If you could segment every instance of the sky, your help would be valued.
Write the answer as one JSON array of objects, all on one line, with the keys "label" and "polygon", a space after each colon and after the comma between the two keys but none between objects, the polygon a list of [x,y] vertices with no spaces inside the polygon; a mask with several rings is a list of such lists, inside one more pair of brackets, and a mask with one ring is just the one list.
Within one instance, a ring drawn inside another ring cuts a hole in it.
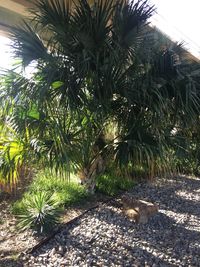
[{"label": "sky", "polygon": [[164,32],[168,35],[175,41],[184,41],[185,47],[191,51],[194,55],[200,58],[200,0],[150,0],[150,3],[154,4],[157,10],[157,14],[154,15],[151,20],[153,25],[155,25]]},{"label": "sky", "polygon": [[12,62],[11,55],[11,54],[9,46],[9,42],[8,38],[4,37],[5,36],[0,36],[0,68],[9,68],[11,65],[11,60]]},{"label": "sky", "polygon": [[[185,47],[191,51],[196,57],[200,58],[200,0],[149,0],[150,4],[154,4],[157,10],[151,19],[151,23],[167,34],[172,40],[180,42],[184,41]],[[11,65],[11,55],[9,51],[8,44],[8,40],[4,37],[0,37],[0,67],[7,68]]]}]

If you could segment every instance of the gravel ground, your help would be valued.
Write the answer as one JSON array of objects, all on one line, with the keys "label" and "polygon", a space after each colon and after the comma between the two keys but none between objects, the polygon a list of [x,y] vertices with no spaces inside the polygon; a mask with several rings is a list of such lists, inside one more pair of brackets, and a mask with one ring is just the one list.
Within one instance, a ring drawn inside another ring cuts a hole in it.
[{"label": "gravel ground", "polygon": [[109,266],[147,266],[200,266],[200,178],[181,176],[170,180],[164,181],[158,180],[157,184],[142,184],[135,187],[130,194],[141,199],[157,203],[159,207],[159,213],[150,219],[148,224],[138,225],[123,216],[121,207],[120,198],[108,204],[103,204],[98,208],[87,213],[75,223],[71,226],[66,228],[46,245],[42,247],[31,255],[23,256],[24,266],[36,266],[41,267],[45,266],[54,267],[75,266],[80,267],[85,266],[100,266],[104,267]]}]

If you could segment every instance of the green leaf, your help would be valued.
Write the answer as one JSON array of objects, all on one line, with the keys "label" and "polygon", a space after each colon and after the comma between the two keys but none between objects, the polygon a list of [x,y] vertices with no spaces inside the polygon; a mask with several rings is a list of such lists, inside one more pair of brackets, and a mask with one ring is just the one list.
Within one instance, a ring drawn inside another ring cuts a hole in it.
[{"label": "green leaf", "polygon": [[58,89],[65,84],[61,81],[56,81],[52,83],[53,90],[54,89]]},{"label": "green leaf", "polygon": [[39,120],[39,112],[35,110],[30,110],[32,111],[29,111],[27,115],[32,118]]}]

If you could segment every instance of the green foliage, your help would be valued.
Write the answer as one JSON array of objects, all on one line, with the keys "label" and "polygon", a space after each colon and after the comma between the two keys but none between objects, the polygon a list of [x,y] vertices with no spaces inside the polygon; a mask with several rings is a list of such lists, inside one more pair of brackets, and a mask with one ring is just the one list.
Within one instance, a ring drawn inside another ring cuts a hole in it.
[{"label": "green foliage", "polygon": [[70,178],[70,181],[65,179],[62,179],[59,175],[54,172],[47,171],[43,171],[38,174],[31,185],[30,186],[29,191],[32,195],[36,192],[41,191],[47,192],[52,195],[53,194],[59,203],[59,205],[63,205],[67,207],[76,203],[78,203],[85,199],[88,195],[85,188],[79,184],[77,180],[74,176]]},{"label": "green foliage", "polygon": [[7,122],[7,124],[3,127],[0,126],[0,181],[0,185],[2,185],[2,187],[6,187],[10,189],[7,191],[12,191],[12,190],[16,185],[20,176],[24,173],[25,169],[24,163],[26,162],[27,148],[26,143],[24,142],[20,136],[16,131],[16,130],[9,126],[9,122]]},{"label": "green foliage", "polygon": [[[47,170],[38,173],[31,184],[30,185],[27,192],[24,196],[26,199],[26,194],[35,195],[33,194],[37,194],[40,192],[44,192],[50,195],[53,195],[54,197],[57,201],[59,205],[59,206],[63,206],[67,207],[76,203],[80,202],[88,196],[88,194],[83,186],[81,186],[75,176],[71,176],[70,180],[64,179],[54,172]],[[22,201],[17,201],[15,205],[13,206],[14,208],[14,212],[15,214],[18,210],[22,209]]]},{"label": "green foliage", "polygon": [[88,197],[88,193],[87,193],[85,188],[78,183],[75,177],[72,178],[73,181],[69,181],[56,176],[56,174],[49,171],[42,171],[44,172],[39,172],[29,187],[27,191],[22,198],[13,204],[12,208],[12,212],[17,216],[19,223],[19,227],[23,230],[27,228],[32,228],[40,232],[44,231],[48,231],[52,229],[58,222],[59,217],[62,207],[68,207],[74,204],[82,201]]},{"label": "green foliage", "polygon": [[22,201],[24,197],[25,199],[26,195],[25,193],[23,197],[21,200],[17,200],[16,203],[15,201],[11,207],[11,212],[15,215],[19,214],[25,211],[25,206],[23,201]]},{"label": "green foliage", "polygon": [[97,177],[96,190],[104,194],[111,196],[113,196],[120,192],[120,191],[132,189],[135,184],[135,181],[131,179],[125,177],[121,177],[118,175],[112,174],[114,173],[107,172],[107,173],[100,175]]},{"label": "green foliage", "polygon": [[24,152],[22,143],[18,142],[18,140],[4,140],[4,142],[1,142],[2,146],[0,148],[0,155],[1,159],[0,166],[0,183],[4,184],[5,183],[13,185],[16,184],[18,177],[20,168],[22,165],[23,152]]},{"label": "green foliage", "polygon": [[23,198],[21,202],[16,203],[13,208],[13,212],[14,212],[18,219],[18,225],[21,230],[29,229],[30,228],[36,230],[36,231],[41,233],[50,231],[59,221],[60,210],[59,207],[59,202],[55,199],[54,195],[44,192],[35,192],[34,194],[26,193]]},{"label": "green foliage", "polygon": [[[193,130],[189,129],[190,130],[186,129],[185,130],[182,134],[182,138],[181,139],[179,135],[179,139],[177,140],[178,146],[178,148],[173,150],[172,159],[176,170],[180,173],[188,174],[192,174],[198,176],[200,175],[200,150],[199,129],[199,124],[197,124]],[[179,134],[180,133],[175,134],[178,136]]]},{"label": "green foliage", "polygon": [[[183,129],[195,124],[198,119],[200,108],[199,62],[191,64],[184,55],[184,50],[180,45],[170,42],[165,38],[156,37],[156,32],[146,27],[148,19],[152,16],[154,9],[146,0],[130,1],[105,1],[97,0],[93,6],[86,0],[79,0],[73,9],[63,0],[37,0],[33,11],[31,20],[11,29],[12,47],[16,58],[20,58],[22,67],[30,66],[34,62],[35,72],[29,77],[25,77],[23,71],[19,73],[12,71],[5,73],[0,83],[0,103],[2,107],[1,122],[3,124],[10,119],[20,138],[20,142],[24,144],[22,151],[27,151],[23,155],[36,165],[54,169],[63,176],[73,170],[83,172],[90,169],[100,154],[104,161],[113,161],[122,169],[126,168],[130,163],[134,163],[133,169],[140,165],[151,176],[155,175],[160,171],[165,171],[168,163],[167,157],[169,149],[176,151],[178,146],[173,133],[173,129]],[[99,135],[104,134],[111,124],[114,132],[101,148],[96,145]],[[60,198],[63,203],[68,203],[67,194],[63,192]],[[105,183],[113,178],[104,177]],[[96,169],[90,177],[94,178]],[[186,134],[184,139],[188,141]]]},{"label": "green foliage", "polygon": [[177,171],[182,174],[192,175],[199,176],[200,174],[200,167],[199,162],[196,158],[192,158],[189,156],[191,156],[190,154],[186,156],[188,157],[182,158],[176,158],[175,157],[174,162],[176,166]]}]

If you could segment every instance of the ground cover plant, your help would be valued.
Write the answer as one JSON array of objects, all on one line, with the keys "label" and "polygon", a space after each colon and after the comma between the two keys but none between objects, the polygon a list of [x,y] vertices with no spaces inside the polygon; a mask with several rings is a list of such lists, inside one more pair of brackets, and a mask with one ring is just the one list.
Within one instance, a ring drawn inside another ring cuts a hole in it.
[{"label": "ground cover plant", "polygon": [[[56,173],[49,170],[45,170],[37,173],[37,174],[20,199],[13,203],[11,210],[18,220],[18,229],[23,230],[31,228],[39,233],[47,233],[53,229],[60,221],[60,217],[65,209],[73,206],[91,198],[91,194],[88,192],[86,187],[81,185],[79,180],[74,174],[69,181],[61,176],[61,177]],[[132,179],[123,178],[118,175],[114,175],[114,171],[111,172],[107,172],[98,176],[96,183],[96,191],[109,196],[113,196],[131,188],[136,184]]]},{"label": "ground cover plant", "polygon": [[47,233],[59,223],[59,219],[61,215],[63,210],[86,199],[89,195],[84,187],[74,178],[70,181],[64,179],[57,174],[46,170],[38,173],[20,200],[16,201],[12,206],[12,211],[16,216],[18,220],[18,227],[21,231],[30,228],[31,228],[39,233]]},{"label": "ground cover plant", "polygon": [[129,179],[114,175],[113,173],[104,173],[97,177],[96,182],[96,190],[102,193],[110,196],[114,196],[117,194],[129,189],[133,188],[136,183],[133,179]]},{"label": "ground cover plant", "polygon": [[[76,173],[87,192],[94,192],[96,188],[112,195],[116,192],[116,188],[128,188],[129,179],[139,176],[149,178],[183,168],[182,160],[192,154],[197,166],[199,155],[189,148],[193,143],[196,151],[198,150],[198,141],[199,105],[199,62],[192,62],[188,58],[188,54],[181,46],[170,41],[166,38],[160,38],[161,34],[148,27],[148,22],[155,9],[146,1],[104,1],[98,0],[91,4],[86,0],[81,0],[72,6],[69,1],[47,0],[38,0],[30,14],[31,18],[20,25],[10,29],[10,37],[15,58],[18,59],[18,70],[12,70],[2,74],[0,86],[0,101],[1,105],[0,116],[0,180],[2,188],[8,185],[12,188],[24,173],[31,168],[40,170],[48,168],[64,179],[63,183],[69,180],[70,173]],[[46,179],[37,181],[38,185],[44,182],[44,188],[48,188],[65,205],[67,201],[68,192],[63,189],[60,181]],[[24,70],[34,65],[34,72],[25,76]],[[115,166],[119,177],[109,171],[110,166]],[[130,178],[119,184],[120,177]],[[37,188],[32,184],[33,191]]]}]

